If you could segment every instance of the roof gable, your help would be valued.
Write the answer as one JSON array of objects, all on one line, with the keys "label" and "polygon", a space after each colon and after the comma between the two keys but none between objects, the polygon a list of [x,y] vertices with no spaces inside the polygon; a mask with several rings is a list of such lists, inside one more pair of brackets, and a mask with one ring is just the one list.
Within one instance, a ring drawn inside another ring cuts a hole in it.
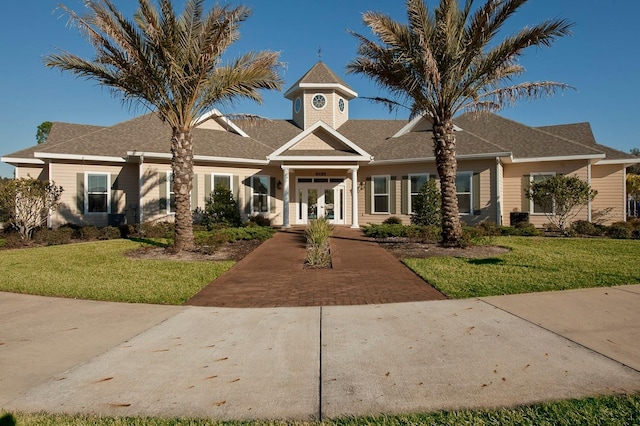
[{"label": "roof gable", "polygon": [[322,121],[319,121],[293,138],[277,149],[268,157],[271,160],[291,160],[293,157],[298,160],[313,160],[317,158],[327,159],[327,157],[336,157],[353,159],[357,161],[369,161],[373,158],[370,154],[336,130]]}]

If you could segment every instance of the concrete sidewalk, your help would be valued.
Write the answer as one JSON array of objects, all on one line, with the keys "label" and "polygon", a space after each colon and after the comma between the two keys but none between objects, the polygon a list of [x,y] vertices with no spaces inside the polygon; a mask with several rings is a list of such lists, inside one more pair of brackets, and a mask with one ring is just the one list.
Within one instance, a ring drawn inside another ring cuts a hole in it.
[{"label": "concrete sidewalk", "polygon": [[4,410],[91,413],[113,416],[137,416],[204,417],[218,419],[315,419],[354,415],[517,405],[541,401],[623,392],[640,392],[640,285],[474,299],[353,306],[236,309],[228,308],[151,306],[82,301],[0,293],[0,405]]}]

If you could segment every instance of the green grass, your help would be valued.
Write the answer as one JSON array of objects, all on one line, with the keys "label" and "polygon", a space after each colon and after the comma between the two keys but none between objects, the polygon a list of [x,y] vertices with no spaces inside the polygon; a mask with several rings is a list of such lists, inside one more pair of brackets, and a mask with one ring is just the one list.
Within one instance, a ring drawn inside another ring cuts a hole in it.
[{"label": "green grass", "polygon": [[225,425],[328,425],[344,426],[359,425],[492,425],[544,425],[553,426],[598,425],[619,426],[640,424],[640,394],[627,396],[607,396],[545,403],[513,408],[482,410],[443,411],[434,413],[387,416],[346,418],[323,422],[259,421],[225,421],[185,419],[135,418],[110,418],[78,415],[74,416],[39,414],[14,414],[18,425],[23,426],[39,425],[48,426],[59,425],[78,426],[90,424],[97,426],[159,426],[182,425],[198,426]]},{"label": "green grass", "polygon": [[0,268],[2,275],[0,282],[0,291],[73,298],[125,302],[165,304],[182,304],[201,289],[231,267],[235,262],[192,262],[180,261],[136,260],[130,259],[124,255],[126,251],[139,248],[145,244],[126,240],[111,240],[96,242],[0,251]]},{"label": "green grass", "polygon": [[405,263],[428,282],[447,295],[453,298],[462,298],[607,286],[634,284],[640,283],[640,240],[624,240],[602,239],[499,237],[495,239],[495,244],[512,249],[509,253],[486,259],[469,259],[448,257],[419,259],[406,259]]}]

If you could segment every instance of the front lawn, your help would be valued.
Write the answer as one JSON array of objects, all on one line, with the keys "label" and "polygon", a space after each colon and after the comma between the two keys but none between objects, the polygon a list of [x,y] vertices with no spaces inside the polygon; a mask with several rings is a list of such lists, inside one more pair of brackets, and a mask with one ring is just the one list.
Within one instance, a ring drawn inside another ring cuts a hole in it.
[{"label": "front lawn", "polygon": [[194,426],[251,426],[276,426],[291,425],[306,426],[399,425],[503,425],[507,426],[524,425],[555,425],[562,426],[585,425],[602,425],[619,426],[640,424],[640,396],[636,395],[607,396],[551,402],[512,408],[473,410],[445,411],[421,414],[389,415],[373,417],[354,417],[320,422],[304,421],[221,421],[206,419],[168,419],[143,417],[135,418],[115,418],[81,415],[27,414],[15,413],[17,424],[22,426],[39,425],[55,426],[59,425],[74,426],[86,425],[105,426],[122,426],[126,425],[147,426],[187,425]]},{"label": "front lawn", "polygon": [[164,304],[181,304],[234,265],[233,261],[207,262],[197,262],[157,260],[132,260],[125,255],[126,251],[140,248],[143,243],[119,239],[114,240],[0,251],[0,268],[2,275],[0,282],[0,291],[84,299],[125,302]]},{"label": "front lawn", "polygon": [[435,257],[420,259],[405,259],[404,263],[431,284],[451,298],[463,298],[594,287],[633,284],[640,283],[640,240],[630,240],[575,238],[553,238],[497,237],[494,243],[512,250],[508,253],[485,259],[472,259],[448,257]]}]

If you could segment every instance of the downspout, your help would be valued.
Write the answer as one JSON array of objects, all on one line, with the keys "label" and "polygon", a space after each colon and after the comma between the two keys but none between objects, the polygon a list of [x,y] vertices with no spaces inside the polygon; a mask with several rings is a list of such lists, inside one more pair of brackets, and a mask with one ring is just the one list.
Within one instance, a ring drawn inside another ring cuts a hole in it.
[{"label": "downspout", "polygon": [[496,175],[496,226],[502,226],[502,207],[501,202],[502,196],[501,173],[500,174],[501,169],[501,165],[500,158],[496,156],[496,167],[495,171]]},{"label": "downspout", "polygon": [[[49,207],[48,212],[47,223],[47,227],[51,229],[52,228],[53,220],[53,211],[51,207]],[[48,164],[48,179],[50,183],[53,183],[53,171],[52,162],[51,160]]]},{"label": "downspout", "polygon": [[143,188],[144,182],[143,177],[143,173],[144,155],[141,153],[139,163],[139,201],[138,210],[139,224],[143,224]]},{"label": "downspout", "polygon": [[[588,160],[587,169],[587,182],[589,186],[590,189],[591,187],[591,173],[592,163],[590,159]],[[591,199],[588,200],[587,209],[587,213],[588,217],[587,218],[588,222],[592,222],[592,203]]]},{"label": "downspout", "polygon": [[[623,175],[622,173],[623,180],[622,184],[623,190],[623,219],[626,223],[629,212],[628,213],[629,203],[626,187],[626,164],[623,164]],[[636,215],[637,217],[637,213],[636,211]],[[634,201],[635,203],[635,198]]]}]

